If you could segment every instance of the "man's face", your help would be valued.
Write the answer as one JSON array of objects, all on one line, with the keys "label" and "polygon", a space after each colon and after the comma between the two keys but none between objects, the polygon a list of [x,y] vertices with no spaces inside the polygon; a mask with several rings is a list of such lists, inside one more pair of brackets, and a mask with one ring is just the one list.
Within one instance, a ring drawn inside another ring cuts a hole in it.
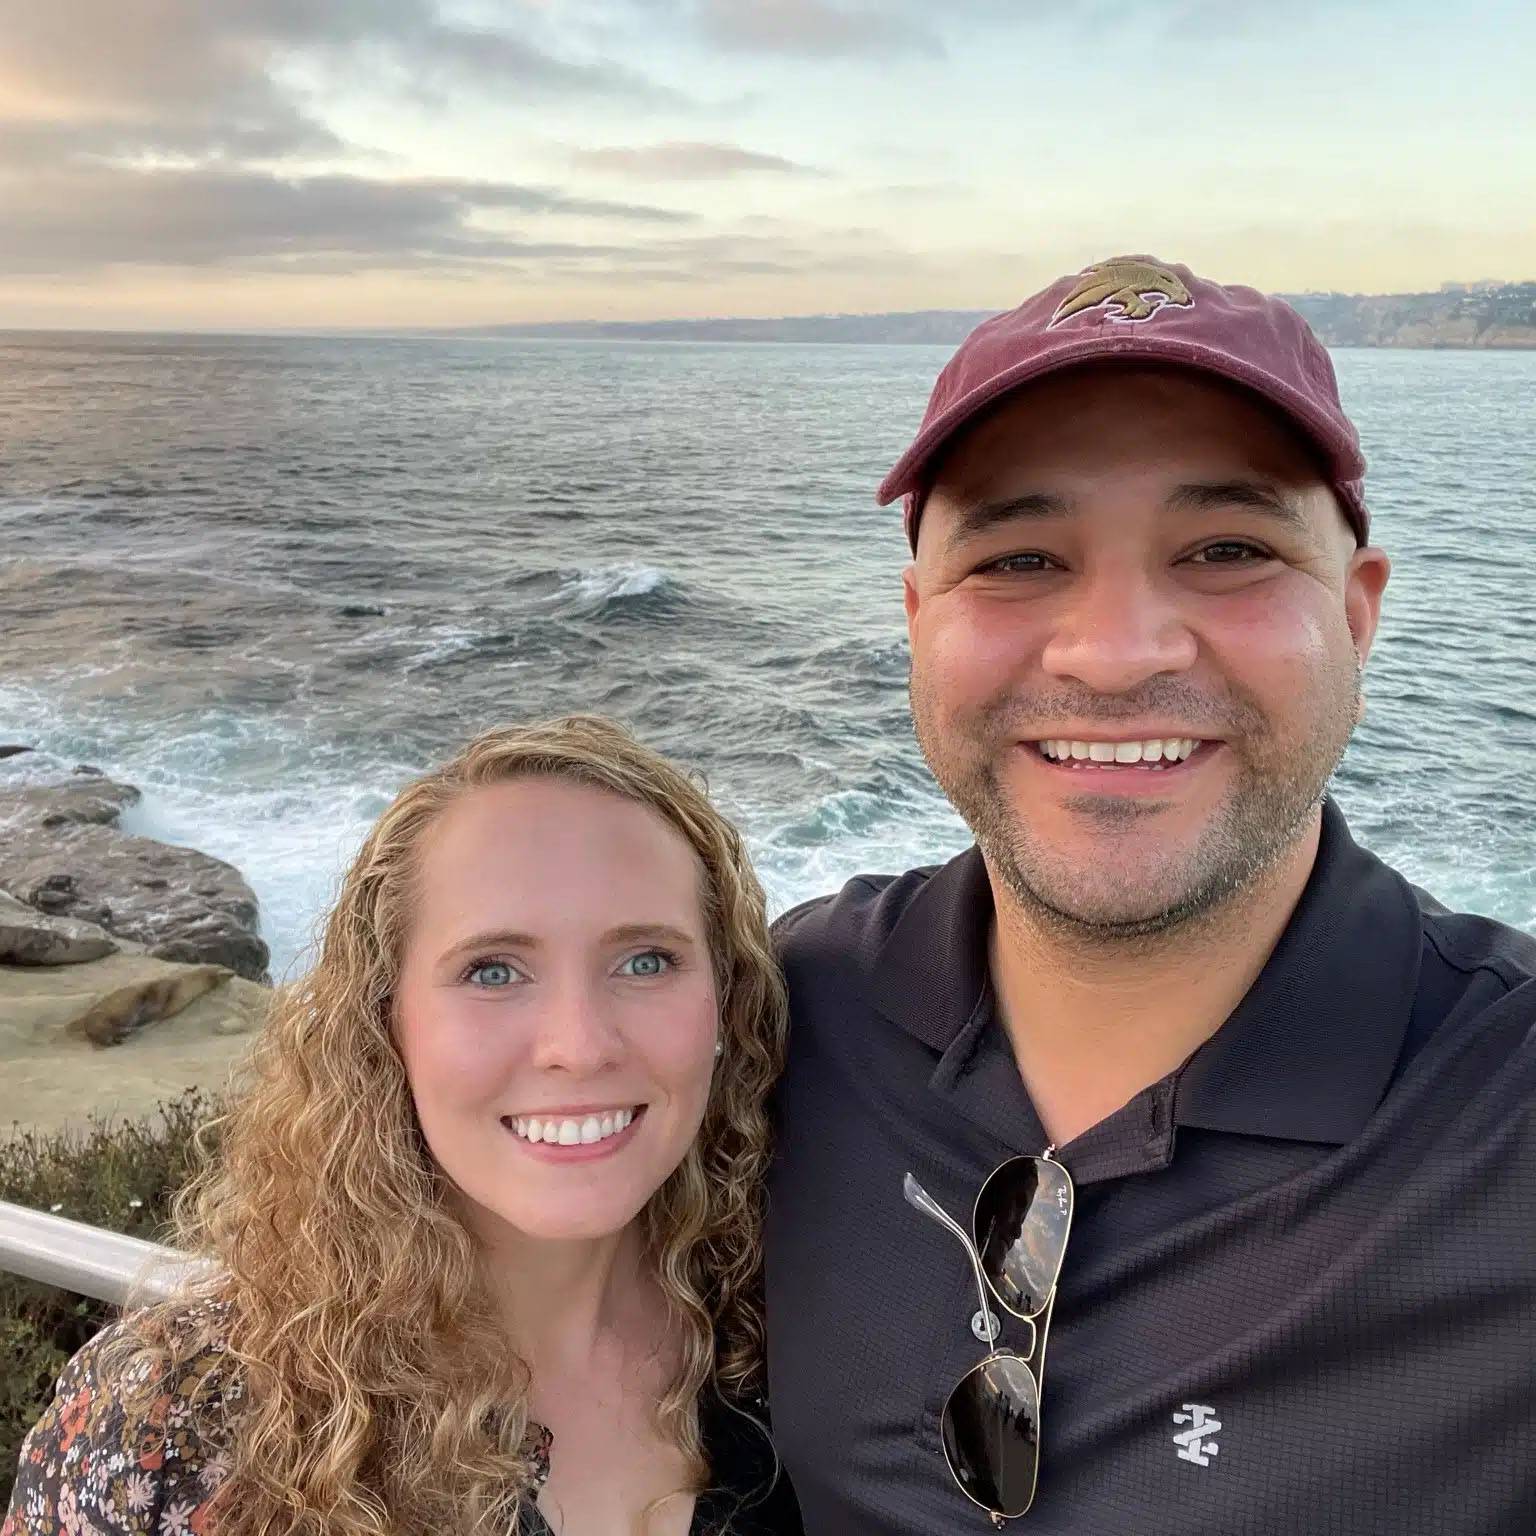
[{"label": "man's face", "polygon": [[912,663],[912,705],[919,743],[939,783],[974,831],[991,868],[1020,902],[1075,929],[1109,936],[1154,933],[1215,908],[1265,870],[1315,824],[1316,807],[1359,716],[1359,670],[1373,637],[1389,563],[1377,549],[1359,550],[1308,448],[1285,422],[1243,392],[1178,370],[1086,368],[1022,389],[963,436],[945,457],[923,510],[916,561],[904,576]]}]

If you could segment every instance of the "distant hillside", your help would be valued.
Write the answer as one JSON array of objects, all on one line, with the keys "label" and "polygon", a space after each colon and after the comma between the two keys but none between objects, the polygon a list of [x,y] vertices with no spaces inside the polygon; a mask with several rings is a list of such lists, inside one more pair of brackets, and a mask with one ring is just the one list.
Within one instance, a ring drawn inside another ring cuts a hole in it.
[{"label": "distant hillside", "polygon": [[876,314],[825,315],[773,318],[718,318],[645,322],[587,322],[497,325],[476,328],[474,333],[556,339],[599,339],[845,343],[925,343],[954,345],[994,310],[933,310]]},{"label": "distant hillside", "polygon": [[1330,346],[1462,348],[1536,348],[1536,281],[1409,295],[1302,294],[1286,296]]},{"label": "distant hillside", "polygon": [[[1284,296],[1304,315],[1328,346],[1428,348],[1536,348],[1536,282],[1488,284],[1424,294],[1385,295],[1301,294]],[[928,310],[912,312],[772,318],[720,318],[647,322],[589,322],[485,326],[457,333],[571,340],[594,339],[742,342],[874,343],[955,345],[992,310]]]}]

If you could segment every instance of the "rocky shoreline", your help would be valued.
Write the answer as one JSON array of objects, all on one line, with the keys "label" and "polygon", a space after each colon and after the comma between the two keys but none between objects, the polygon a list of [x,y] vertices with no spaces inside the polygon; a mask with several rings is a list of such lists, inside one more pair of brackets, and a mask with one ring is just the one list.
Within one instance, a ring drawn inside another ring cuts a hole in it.
[{"label": "rocky shoreline", "polygon": [[268,951],[258,932],[257,899],[237,869],[198,850],[169,845],[122,830],[121,813],[139,801],[141,792],[87,764],[67,767],[25,746],[0,744],[0,1135],[13,1125],[56,1131],[99,1114],[134,1117],[194,1086],[219,1090],[259,1024],[269,1002]]}]

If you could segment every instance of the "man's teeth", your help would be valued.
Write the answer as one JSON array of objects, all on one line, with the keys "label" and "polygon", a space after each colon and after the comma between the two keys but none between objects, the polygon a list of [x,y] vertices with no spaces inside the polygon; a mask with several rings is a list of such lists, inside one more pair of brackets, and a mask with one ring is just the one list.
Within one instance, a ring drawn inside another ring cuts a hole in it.
[{"label": "man's teeth", "polygon": [[634,1119],[636,1110],[622,1109],[598,1115],[590,1115],[580,1119],[568,1118],[514,1117],[510,1122],[517,1136],[531,1142],[554,1143],[567,1146],[600,1142],[624,1130]]},{"label": "man's teeth", "polygon": [[1092,742],[1064,739],[1041,740],[1035,744],[1046,758],[1058,761],[1074,760],[1121,764],[1179,762],[1188,758],[1199,743],[1192,738],[1114,742],[1096,741]]}]

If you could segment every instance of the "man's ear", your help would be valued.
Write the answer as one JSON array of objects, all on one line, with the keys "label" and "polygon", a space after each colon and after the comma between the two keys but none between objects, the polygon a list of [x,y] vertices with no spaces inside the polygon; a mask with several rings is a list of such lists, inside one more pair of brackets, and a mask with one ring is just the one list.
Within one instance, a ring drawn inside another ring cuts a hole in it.
[{"label": "man's ear", "polygon": [[1354,550],[1347,569],[1344,595],[1346,619],[1360,663],[1363,668],[1372,646],[1379,622],[1382,600],[1391,569],[1389,557],[1378,547],[1367,546]]},{"label": "man's ear", "polygon": [[[1345,598],[1346,619],[1353,641],[1358,669],[1362,674],[1378,627],[1383,595],[1390,573],[1390,560],[1382,549],[1367,545],[1354,551],[1346,573]],[[1362,688],[1358,693],[1356,725],[1363,720],[1365,712],[1365,695]]]},{"label": "man's ear", "polygon": [[904,603],[910,644],[912,640],[914,626],[920,603],[920,599],[917,587],[917,569],[914,562],[905,568],[902,574],[904,594]]}]

